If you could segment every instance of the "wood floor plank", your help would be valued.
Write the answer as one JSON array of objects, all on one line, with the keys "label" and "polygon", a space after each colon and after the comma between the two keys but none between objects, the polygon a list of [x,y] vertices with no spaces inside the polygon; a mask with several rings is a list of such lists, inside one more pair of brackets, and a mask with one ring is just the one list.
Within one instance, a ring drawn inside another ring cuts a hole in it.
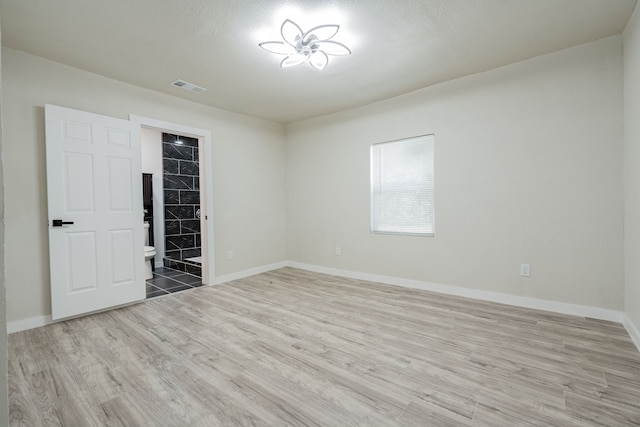
[{"label": "wood floor plank", "polygon": [[426,425],[427,422],[430,427],[472,426],[472,420],[455,412],[451,412],[437,405],[426,402],[411,402],[408,406],[405,411],[398,419],[401,425],[412,426]]},{"label": "wood floor plank", "polygon": [[101,411],[98,411],[98,416],[102,425],[110,427],[142,427],[148,424],[149,420],[145,419],[144,415],[138,413],[120,396],[119,396],[99,405]]},{"label": "wood floor plank", "polygon": [[547,427],[551,426],[574,427],[600,427],[599,423],[588,420],[582,417],[573,415],[550,406],[529,402],[524,402],[510,399],[506,399],[488,404],[480,403],[474,415],[472,426],[526,426]]},{"label": "wood floor plank", "polygon": [[622,405],[617,402],[609,402],[602,399],[588,397],[571,392],[566,392],[567,411],[568,413],[592,422],[605,426],[627,425],[636,426],[640,425],[640,409],[636,406]]},{"label": "wood floor plank", "polygon": [[[357,425],[354,420],[366,425],[383,425],[388,419],[388,411],[383,405],[379,405],[374,401],[348,387],[343,384],[332,381],[331,375],[327,375],[324,371],[304,364],[291,364],[281,358],[278,353],[272,353],[266,349],[261,349],[262,356],[257,361],[252,370],[261,375],[265,372],[271,372],[271,378],[285,377],[290,379],[301,391],[296,395],[303,396],[313,402],[319,402],[324,406],[324,410],[332,413],[338,417],[334,422],[340,425]],[[303,349],[297,347],[293,347],[288,351],[295,352]]]},{"label": "wood floor plank", "polygon": [[18,362],[14,359],[9,359],[8,364],[8,374],[9,382],[8,386],[10,409],[9,407],[10,425],[17,427],[28,427],[40,425],[39,417],[39,413],[29,395],[30,391],[27,387],[21,371],[15,366]]},{"label": "wood floor plank", "polygon": [[269,426],[280,425],[331,426],[397,425],[406,426],[615,426],[640,425],[640,356],[622,324],[521,308],[287,268],[283,268],[221,285],[198,288],[131,306],[9,335],[10,426]]},{"label": "wood floor plank", "polygon": [[15,360],[18,367],[25,375],[40,372],[48,368],[49,364],[53,362],[49,347],[49,338],[45,331],[45,328],[38,328],[28,331],[24,331],[9,335],[9,358]]},{"label": "wood floor plank", "polygon": [[85,397],[80,390],[67,375],[64,369],[57,366],[53,366],[48,369],[29,375],[25,378],[30,390],[33,391],[33,401],[44,425],[69,426],[100,426],[97,416],[84,402]]}]

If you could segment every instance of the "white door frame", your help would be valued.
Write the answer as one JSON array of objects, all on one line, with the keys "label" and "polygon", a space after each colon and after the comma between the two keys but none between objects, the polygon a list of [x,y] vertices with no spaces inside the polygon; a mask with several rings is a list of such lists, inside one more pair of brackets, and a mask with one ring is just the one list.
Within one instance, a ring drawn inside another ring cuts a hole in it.
[{"label": "white door frame", "polygon": [[139,123],[141,127],[149,128],[169,133],[190,137],[197,138],[204,150],[199,157],[205,161],[200,162],[200,178],[201,212],[202,217],[206,226],[201,230],[203,267],[202,272],[202,280],[205,285],[215,283],[214,234],[213,209],[213,151],[211,133],[209,130],[201,129],[160,120],[148,118],[130,114],[129,120],[136,123]]}]

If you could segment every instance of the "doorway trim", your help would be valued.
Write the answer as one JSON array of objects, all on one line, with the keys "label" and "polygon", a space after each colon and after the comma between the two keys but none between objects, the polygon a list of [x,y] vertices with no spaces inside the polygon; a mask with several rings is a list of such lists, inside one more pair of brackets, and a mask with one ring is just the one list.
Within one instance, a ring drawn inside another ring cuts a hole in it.
[{"label": "doorway trim", "polygon": [[204,285],[210,285],[215,284],[214,228],[213,205],[213,152],[211,132],[207,130],[155,119],[129,114],[129,120],[133,122],[139,123],[141,127],[157,130],[164,132],[183,135],[188,137],[197,138],[204,150],[200,155],[201,160],[200,165],[200,177],[201,213],[201,224],[206,224],[205,231],[201,233],[202,239],[202,256],[203,260],[202,271],[202,281]]}]

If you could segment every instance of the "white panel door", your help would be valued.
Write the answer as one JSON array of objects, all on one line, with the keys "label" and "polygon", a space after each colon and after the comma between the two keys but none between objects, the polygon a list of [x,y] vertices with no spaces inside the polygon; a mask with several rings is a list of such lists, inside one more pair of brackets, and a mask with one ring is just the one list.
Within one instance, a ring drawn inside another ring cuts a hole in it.
[{"label": "white panel door", "polygon": [[142,196],[140,150],[140,125],[132,122],[51,105],[45,105],[50,270],[51,279],[52,319],[61,319],[145,299]]}]

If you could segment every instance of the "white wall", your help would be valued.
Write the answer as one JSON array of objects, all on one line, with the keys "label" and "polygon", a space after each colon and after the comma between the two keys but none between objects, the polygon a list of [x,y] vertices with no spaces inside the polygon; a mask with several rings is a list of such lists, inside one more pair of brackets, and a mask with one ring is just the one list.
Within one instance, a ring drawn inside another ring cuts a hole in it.
[{"label": "white wall", "polygon": [[624,85],[625,89],[624,102],[625,115],[624,136],[624,150],[625,228],[625,315],[635,325],[636,343],[640,348],[640,336],[638,332],[640,328],[640,7],[637,6],[624,32]]},{"label": "white wall", "polygon": [[[215,249],[216,253],[215,275],[220,276],[286,260],[284,127],[279,124],[227,112],[140,88],[11,49],[5,49],[2,56],[4,96],[2,100],[5,126],[6,189],[7,299],[12,303],[6,308],[9,322],[49,315],[50,307],[46,191],[45,171],[44,104],[49,103],[125,119],[131,114],[208,130],[212,132]],[[227,261],[225,252],[231,248],[235,251],[234,261]]]},{"label": "white wall", "polygon": [[[616,310],[623,309],[622,74],[622,38],[616,36],[432,87],[358,109],[287,125],[288,249],[289,260],[326,267],[423,281]],[[370,234],[369,181],[369,146],[374,143],[434,132],[436,148],[435,238],[376,235]],[[523,262],[531,264],[532,278],[520,278],[518,269]],[[335,246],[341,246],[342,256],[335,256]]]},{"label": "white wall", "polygon": [[[2,74],[0,70],[0,425],[8,425],[8,380],[7,375],[8,371],[7,366],[7,322],[6,309],[5,274],[5,231],[4,208],[4,189],[3,156],[2,96]],[[0,62],[3,53],[0,47]]]},{"label": "white wall", "polygon": [[164,191],[162,145],[162,132],[158,130],[146,128],[141,128],[141,143],[142,173],[153,173],[152,180],[153,189],[154,231],[154,246],[156,253],[154,261],[156,267],[162,267],[165,247],[164,236]]}]

